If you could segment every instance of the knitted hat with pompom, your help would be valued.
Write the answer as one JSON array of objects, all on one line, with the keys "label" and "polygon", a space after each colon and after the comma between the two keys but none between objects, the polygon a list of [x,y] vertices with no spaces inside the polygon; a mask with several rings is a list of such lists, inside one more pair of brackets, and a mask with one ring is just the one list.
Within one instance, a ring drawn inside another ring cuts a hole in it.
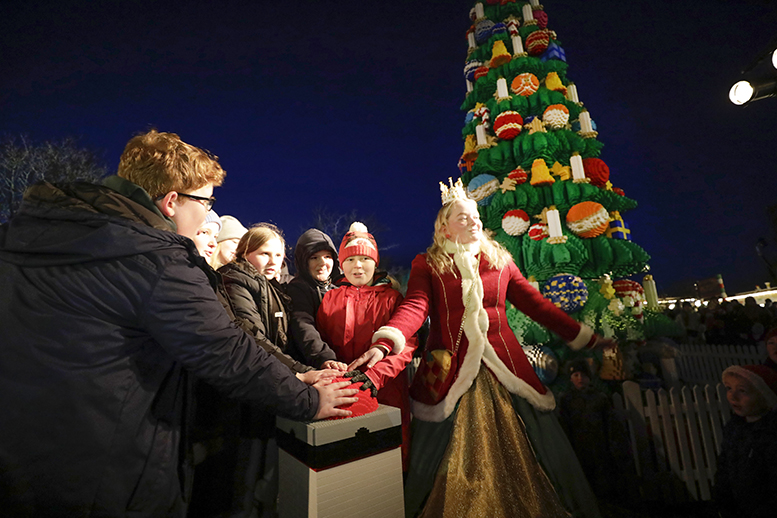
[{"label": "knitted hat with pompom", "polygon": [[341,267],[348,257],[359,255],[369,257],[373,259],[377,266],[379,263],[379,256],[377,244],[374,238],[368,231],[367,227],[363,223],[355,222],[351,224],[348,232],[344,236],[340,246],[338,256]]}]

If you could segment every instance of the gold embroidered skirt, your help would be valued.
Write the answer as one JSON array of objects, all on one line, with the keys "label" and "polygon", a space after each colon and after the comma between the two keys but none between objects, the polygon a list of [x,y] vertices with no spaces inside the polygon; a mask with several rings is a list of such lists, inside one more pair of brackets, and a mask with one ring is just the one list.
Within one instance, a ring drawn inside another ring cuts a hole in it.
[{"label": "gold embroidered skirt", "polygon": [[479,373],[472,386],[461,399],[457,410],[449,443],[436,474],[432,490],[420,517],[501,517],[564,518],[569,517],[552,485],[537,460],[522,423],[517,417],[510,394],[482,364]]}]

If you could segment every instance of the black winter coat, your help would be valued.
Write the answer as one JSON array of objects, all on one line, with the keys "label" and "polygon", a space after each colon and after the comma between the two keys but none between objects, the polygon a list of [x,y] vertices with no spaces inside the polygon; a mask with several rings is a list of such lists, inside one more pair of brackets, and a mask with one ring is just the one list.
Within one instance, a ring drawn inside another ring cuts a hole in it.
[{"label": "black winter coat", "polygon": [[[334,287],[332,280],[339,277],[338,254],[329,236],[318,229],[309,229],[299,238],[295,247],[295,264],[297,271],[296,277],[290,281],[285,290],[291,299],[293,319],[297,322],[292,331],[295,345],[299,353],[312,365],[318,368],[325,362],[329,360],[336,360],[336,354],[321,338],[315,324],[315,319],[323,297],[328,290]],[[328,280],[323,282],[318,281],[311,277],[308,268],[308,260],[313,254],[323,250],[332,253],[334,265],[332,274]]]},{"label": "black winter coat", "polygon": [[318,392],[300,381],[232,323],[214,294],[207,267],[190,240],[174,233],[143,190],[127,181],[114,178],[114,189],[90,184],[61,185],[39,184],[29,189],[17,217],[0,228],[0,392],[4,399],[0,430],[0,510],[7,516],[182,516],[185,512],[187,477],[186,443],[191,409],[190,372],[221,390],[225,395],[250,401],[292,419],[311,420],[318,406]]},{"label": "black winter coat", "polygon": [[718,458],[713,495],[717,510],[722,518],[771,518],[777,514],[777,410],[773,410],[759,420],[749,423],[742,417],[733,414],[724,429],[721,453]]},{"label": "black winter coat", "polygon": [[293,371],[301,373],[312,369],[287,354],[290,345],[289,329],[290,325],[289,312],[290,305],[289,299],[281,290],[277,282],[269,280],[244,259],[239,258],[223,266],[219,270],[223,280],[225,290],[234,312],[236,323],[255,338],[256,343]]}]

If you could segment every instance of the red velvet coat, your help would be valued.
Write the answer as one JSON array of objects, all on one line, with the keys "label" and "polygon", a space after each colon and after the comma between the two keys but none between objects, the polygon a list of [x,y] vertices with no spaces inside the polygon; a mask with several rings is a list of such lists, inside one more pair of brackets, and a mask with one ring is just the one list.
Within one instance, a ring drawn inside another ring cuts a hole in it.
[{"label": "red velvet coat", "polygon": [[[389,321],[392,314],[402,301],[402,295],[388,283],[372,286],[364,286],[358,287],[348,284],[329,291],[325,295],[317,313],[316,324],[322,339],[332,348],[340,362],[351,363],[371,347],[374,332]],[[410,429],[410,416],[408,384],[405,368],[412,358],[413,353],[417,346],[413,337],[400,354],[392,354],[375,364],[366,374],[379,390],[377,398],[380,403],[396,407],[402,411],[403,445],[403,463],[406,469],[407,455],[409,451]]]},{"label": "red velvet coat", "polygon": [[[537,377],[507,321],[505,300],[509,300],[513,305],[533,319],[555,332],[575,350],[589,346],[596,340],[590,328],[575,321],[542,296],[522,275],[513,261],[501,269],[493,269],[485,257],[457,253],[454,257],[456,273],[439,274],[427,263],[426,254],[418,255],[413,262],[406,297],[387,325],[376,333],[377,341],[401,352],[403,340],[413,336],[429,314],[431,325],[426,350],[410,390],[413,414],[422,420],[442,421],[453,411],[458,400],[473,383],[482,361],[510,392],[523,397],[539,410],[552,410],[555,406],[555,399]],[[465,315],[465,302],[469,289],[473,290],[466,318],[462,327],[462,319]],[[456,345],[461,328],[461,338]],[[474,271],[477,264],[479,275]]]}]

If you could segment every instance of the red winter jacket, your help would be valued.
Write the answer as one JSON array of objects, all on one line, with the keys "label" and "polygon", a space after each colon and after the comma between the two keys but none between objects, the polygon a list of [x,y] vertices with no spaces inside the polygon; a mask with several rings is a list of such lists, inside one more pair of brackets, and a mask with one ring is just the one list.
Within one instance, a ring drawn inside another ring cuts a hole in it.
[{"label": "red winter jacket", "polygon": [[[316,325],[323,339],[335,352],[339,361],[350,363],[370,348],[374,332],[388,322],[394,311],[403,300],[403,296],[388,283],[384,282],[377,285],[356,287],[347,283],[326,293],[317,314]],[[365,373],[379,390],[377,399],[381,403],[400,408],[402,412],[403,444],[403,466],[407,469],[407,455],[409,451],[409,427],[410,421],[408,380],[404,369],[411,360],[417,345],[415,336],[407,341],[406,345],[400,354],[390,354]]]}]

